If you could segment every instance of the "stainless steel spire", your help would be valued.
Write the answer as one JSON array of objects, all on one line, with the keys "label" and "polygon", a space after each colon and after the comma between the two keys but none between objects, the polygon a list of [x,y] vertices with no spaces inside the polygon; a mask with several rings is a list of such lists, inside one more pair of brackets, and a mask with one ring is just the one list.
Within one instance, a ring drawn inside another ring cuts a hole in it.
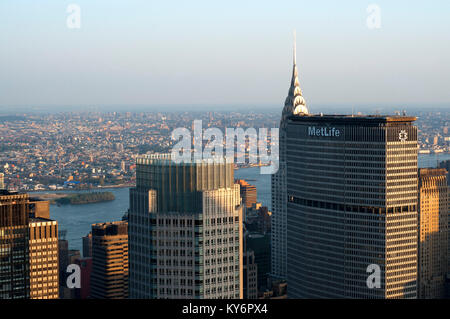
[{"label": "stainless steel spire", "polygon": [[283,110],[283,118],[290,115],[303,114],[309,114],[308,108],[307,108],[305,99],[303,98],[298,78],[298,71],[296,61],[296,38],[295,40],[296,35],[294,30],[293,66],[293,71],[291,80],[291,84],[289,90],[288,95],[285,102],[285,106]]},{"label": "stainless steel spire", "polygon": [[294,48],[293,61],[294,66],[296,66],[296,32],[294,29],[294,41],[293,41],[294,43],[293,44]]},{"label": "stainless steel spire", "polygon": [[271,180],[272,185],[271,189],[272,197],[272,214],[271,263],[271,273],[274,278],[282,279],[286,279],[287,269],[287,264],[286,260],[287,252],[287,186],[286,147],[286,134],[287,118],[292,115],[302,116],[309,113],[306,104],[305,100],[302,95],[298,78],[298,73],[296,61],[296,51],[295,30],[294,32],[293,55],[293,71],[288,95],[285,101],[280,123],[279,138],[279,168],[277,173],[272,175]]}]

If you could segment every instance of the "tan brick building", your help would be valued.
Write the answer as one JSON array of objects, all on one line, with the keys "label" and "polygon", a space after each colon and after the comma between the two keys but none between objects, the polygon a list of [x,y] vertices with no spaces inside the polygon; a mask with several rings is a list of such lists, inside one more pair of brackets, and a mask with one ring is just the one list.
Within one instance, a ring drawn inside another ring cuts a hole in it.
[{"label": "tan brick building", "polygon": [[420,229],[419,234],[419,263],[418,268],[419,292],[418,297],[430,299],[443,298],[445,293],[445,276],[448,270],[447,262],[448,258],[448,200],[447,171],[444,169],[420,169],[419,174],[419,225]]},{"label": "tan brick building", "polygon": [[44,218],[29,218],[29,230],[30,234],[29,243],[30,277],[30,299],[55,299],[59,298],[59,288],[58,237],[58,226],[57,221]]},{"label": "tan brick building", "polygon": [[117,221],[115,222],[92,224],[92,256],[93,260],[92,264],[91,283],[91,297],[101,299],[124,299],[128,298],[128,237],[127,222],[123,221]]}]

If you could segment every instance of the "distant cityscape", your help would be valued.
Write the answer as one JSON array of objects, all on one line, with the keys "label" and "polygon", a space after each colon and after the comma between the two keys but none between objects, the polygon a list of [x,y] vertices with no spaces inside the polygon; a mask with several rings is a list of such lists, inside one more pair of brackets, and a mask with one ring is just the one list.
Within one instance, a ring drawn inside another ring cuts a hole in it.
[{"label": "distant cityscape", "polygon": [[[283,107],[274,112],[242,110],[238,111],[178,112],[92,112],[14,113],[0,115],[0,299],[237,299],[260,300],[257,306],[267,313],[267,300],[294,299],[450,299],[450,212],[449,208],[450,162],[450,108],[433,111],[393,109],[387,113],[365,114],[361,112],[311,112],[301,89],[296,59],[296,44],[294,39],[292,73]],[[240,138],[220,140],[228,128],[239,129]],[[186,143],[179,147],[175,131],[194,131],[180,137]],[[198,121],[209,135],[195,134]],[[271,129],[271,135],[261,134],[262,128]],[[274,171],[264,174],[262,170],[274,166]]]},{"label": "distant cityscape", "polygon": [[[397,112],[391,116],[365,115],[309,114],[299,86],[295,67],[292,82],[279,125],[279,114],[268,112],[255,113],[243,112],[170,113],[92,112],[6,115],[0,117],[0,217],[2,241],[0,284],[0,298],[65,299],[190,299],[383,298],[450,298],[449,172],[450,168],[449,111],[417,112],[413,115]],[[280,126],[280,167],[275,175],[260,175],[251,164],[217,164],[209,161],[175,164],[170,154],[175,142],[170,133],[178,127],[191,127],[194,120],[202,120],[204,128],[270,128]],[[366,282],[368,262],[384,277],[374,289]],[[355,261],[350,268],[339,268],[339,275],[328,277],[345,260]],[[337,251],[343,247],[343,240],[354,243],[337,255],[326,248],[334,245]],[[386,232],[391,239],[398,238],[398,231],[402,232],[400,242],[385,241],[379,234]],[[373,214],[381,214],[384,223],[373,222]],[[336,212],[346,211],[348,216],[336,218]],[[399,276],[390,269],[402,268]],[[318,129],[324,122],[328,129]]]},{"label": "distant cityscape", "polygon": [[[279,127],[279,112],[250,113],[246,112],[183,112],[151,113],[113,112],[107,113],[81,112],[75,113],[0,115],[0,173],[4,173],[4,182],[10,190],[32,191],[99,188],[103,187],[132,186],[135,182],[135,159],[138,154],[153,153],[165,153],[170,151],[175,142],[171,138],[170,134],[177,126],[190,128],[194,120],[203,120],[203,128],[216,127],[223,130],[228,127],[241,128]],[[417,116],[419,154],[450,154],[450,110],[432,112],[420,111],[409,115]]]}]

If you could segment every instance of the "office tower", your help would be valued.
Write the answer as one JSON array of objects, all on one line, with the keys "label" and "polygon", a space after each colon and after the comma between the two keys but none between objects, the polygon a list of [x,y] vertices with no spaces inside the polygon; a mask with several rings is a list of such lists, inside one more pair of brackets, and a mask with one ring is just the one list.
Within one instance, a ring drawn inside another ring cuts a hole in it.
[{"label": "office tower", "polygon": [[300,116],[309,113],[300,87],[296,62],[296,57],[295,40],[294,43],[294,51],[293,68],[291,82],[289,90],[282,113],[279,130],[279,169],[271,178],[272,212],[272,243],[271,247],[272,251],[271,270],[273,277],[282,279],[286,279],[286,230],[287,225],[286,218],[287,200],[286,177],[287,173],[286,168],[286,132],[287,118],[294,114]]},{"label": "office tower", "polygon": [[[76,261],[81,258],[80,251],[78,250],[68,249],[68,241],[64,239],[59,239],[58,242],[59,266],[59,293],[60,299],[75,299],[77,294],[78,288],[69,288],[67,281],[70,275],[74,273],[71,269],[68,271],[68,266],[72,264],[76,264]],[[61,236],[61,232],[59,232],[59,236]]]},{"label": "office tower", "polygon": [[58,245],[59,267],[59,271],[60,285],[61,287],[66,286],[66,270],[69,263],[68,260],[68,240],[65,239],[65,230],[61,231],[59,231],[58,237],[59,237],[58,241]]},{"label": "office tower", "polygon": [[21,194],[4,190],[0,190],[0,299],[22,299],[30,297],[29,255],[29,233],[28,229],[29,215],[30,208],[28,202],[29,199],[27,194]]},{"label": "office tower", "polygon": [[50,205],[49,201],[43,200],[38,199],[30,197],[29,203],[30,209],[30,214],[29,216],[33,218],[39,218],[50,219]]},{"label": "office tower", "polygon": [[257,275],[257,265],[255,262],[255,256],[253,250],[245,250],[243,260],[243,299],[258,299]]},{"label": "office tower", "polygon": [[0,173],[0,190],[5,189],[4,178],[4,174],[2,173]]},{"label": "office tower", "polygon": [[256,186],[250,184],[244,180],[236,179],[238,180],[234,181],[240,185],[240,194],[242,201],[246,208],[247,209],[251,208],[253,205],[257,203],[257,191]]},{"label": "office tower", "polygon": [[[447,298],[450,298],[450,211],[449,209],[448,224],[448,274],[448,278],[447,282],[449,283],[448,285],[448,289],[449,293],[447,294]],[[446,169],[447,173],[447,185],[450,187],[450,159],[439,163],[439,167],[442,168]],[[448,187],[448,200],[450,206],[450,188],[449,189]]]},{"label": "office tower", "polygon": [[81,258],[81,254],[80,250],[75,249],[72,249],[68,250],[68,264],[74,264],[76,260],[80,259]]},{"label": "office tower", "polygon": [[271,218],[272,214],[265,205],[263,207],[261,203],[257,203],[252,205],[252,207],[246,210],[246,215],[244,221],[246,225],[246,229],[251,232],[255,232],[265,234],[271,232]]},{"label": "office tower", "polygon": [[446,274],[445,283],[445,299],[450,299],[450,273],[448,273]]},{"label": "office tower", "polygon": [[282,280],[270,280],[269,285],[268,283],[269,288],[262,292],[259,299],[287,299],[287,285],[286,281]]},{"label": "office tower", "polygon": [[68,240],[66,240],[66,236],[67,230],[58,230],[58,248],[59,270],[59,293],[60,299],[71,299],[73,296],[73,290],[67,287],[67,278],[69,274],[67,272],[67,268],[69,264],[69,255]]},{"label": "office tower", "polygon": [[83,237],[82,238],[83,256],[83,257],[87,258],[88,257],[92,257],[92,234],[90,231],[90,233]]},{"label": "office tower", "polygon": [[271,248],[270,250],[271,240],[270,233],[268,234],[250,232],[246,234],[245,240],[246,244],[246,249],[253,251],[255,258],[255,262],[257,265],[258,272],[257,273],[257,285],[258,291],[264,291],[267,287],[270,273],[271,269]]},{"label": "office tower", "polygon": [[59,267],[58,244],[58,222],[50,219],[49,201],[40,200],[34,198],[30,198],[28,203],[29,207],[29,237],[30,269],[30,299],[55,299],[59,298]]},{"label": "office tower", "polygon": [[124,299],[128,298],[128,228],[127,222],[121,221],[95,224],[92,225],[92,269],[90,282],[91,286],[91,297],[99,299]]},{"label": "office tower", "polygon": [[189,163],[175,163],[169,153],[159,155],[145,155],[137,157],[136,176],[136,187],[130,190],[129,228],[130,256],[130,298],[204,299],[223,298],[243,298],[243,293],[243,259],[242,211],[239,185],[234,183],[234,172],[233,163],[206,160]]},{"label": "office tower", "polygon": [[[73,269],[68,272],[67,273],[67,268],[64,270],[66,278],[65,281],[63,288],[63,297],[61,298],[68,299],[76,299],[79,294],[80,289],[74,287],[69,289],[67,281],[68,279],[73,283],[73,278],[70,279],[68,277],[74,273]],[[81,259],[81,255],[80,250],[74,249],[71,249],[67,250],[67,266],[71,265],[76,264],[79,259]],[[79,279],[82,280],[82,278]]]},{"label": "office tower", "polygon": [[91,288],[90,281],[92,270],[92,257],[83,257],[85,258],[80,258],[75,260],[75,264],[79,265],[80,267],[80,276],[81,274],[80,283],[81,287],[79,289],[75,289],[75,297],[78,299],[86,299],[90,297],[90,292]]},{"label": "office tower", "polygon": [[448,215],[449,211],[448,198],[447,173],[446,169],[434,169],[428,168],[419,170],[419,239],[418,286],[419,298],[426,299],[439,299],[445,297],[445,279],[448,269]]},{"label": "office tower", "polygon": [[396,116],[365,116],[321,115],[291,116],[287,124],[287,239],[289,244],[287,250],[288,271],[287,278],[289,298],[417,298],[417,249],[418,229],[417,127],[412,124],[416,117]]},{"label": "office tower", "polygon": [[439,163],[439,168],[442,168],[446,169],[447,173],[447,183],[449,187],[450,185],[450,160],[445,160],[447,161],[443,161]]},{"label": "office tower", "polygon": [[37,218],[31,217],[29,220],[29,226],[30,236],[29,240],[30,266],[30,299],[55,299],[59,298],[58,243],[58,225],[56,221],[39,217]]}]

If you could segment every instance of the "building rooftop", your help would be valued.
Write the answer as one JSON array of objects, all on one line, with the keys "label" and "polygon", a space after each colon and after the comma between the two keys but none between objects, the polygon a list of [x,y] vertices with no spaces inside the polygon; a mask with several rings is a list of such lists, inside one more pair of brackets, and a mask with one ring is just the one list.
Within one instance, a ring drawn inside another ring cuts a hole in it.
[{"label": "building rooftop", "polygon": [[16,195],[19,195],[19,193],[14,191],[9,191],[5,189],[0,189],[0,196]]},{"label": "building rooftop", "polygon": [[413,116],[399,115],[351,115],[311,114],[307,114],[305,115],[294,115],[289,117],[290,120],[295,121],[309,121],[330,122],[328,121],[347,123],[359,123],[363,122],[368,123],[377,123],[400,122],[412,122],[417,120],[417,117]]},{"label": "building rooftop", "polygon": [[123,235],[127,235],[127,231],[128,223],[125,221],[115,221],[111,222],[106,222],[102,223],[92,224],[92,235],[95,236],[106,236]]},{"label": "building rooftop", "polygon": [[56,222],[55,220],[39,217],[30,217],[29,220],[30,223],[49,222]]},{"label": "building rooftop", "polygon": [[148,154],[138,155],[136,158],[136,164],[153,165],[151,164],[162,165],[166,165],[170,163],[173,164],[178,165],[178,164],[182,165],[217,164],[221,164],[226,163],[231,164],[234,162],[230,159],[229,161],[226,157],[218,156],[214,156],[210,158],[200,159],[195,159],[193,153],[191,155],[188,161],[181,161],[180,163],[176,162],[174,158],[171,153],[165,153],[163,154]]},{"label": "building rooftop", "polygon": [[448,171],[444,168],[422,168],[420,169],[419,170],[419,175],[423,177],[430,176],[438,176],[447,175]]}]

